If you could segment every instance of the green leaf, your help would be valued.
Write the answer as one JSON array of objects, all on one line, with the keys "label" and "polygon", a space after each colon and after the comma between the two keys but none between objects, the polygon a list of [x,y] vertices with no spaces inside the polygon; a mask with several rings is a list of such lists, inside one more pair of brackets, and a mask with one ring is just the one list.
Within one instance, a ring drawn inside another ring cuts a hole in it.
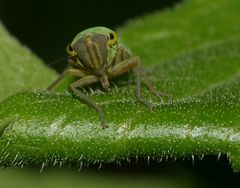
[{"label": "green leaf", "polygon": [[126,44],[133,52],[141,57],[143,64],[159,64],[197,48],[202,48],[206,47],[212,43],[216,43],[231,38],[239,38],[239,28],[240,20],[238,19],[240,9],[238,0],[232,0],[228,1],[222,0],[214,1],[202,0],[187,0],[170,10],[157,12],[148,16],[138,18],[140,19],[135,19],[129,22],[123,27],[119,29],[122,37]]},{"label": "green leaf", "polygon": [[[134,53],[140,55],[143,64],[148,65],[147,71],[150,79],[159,90],[169,93],[173,96],[173,100],[162,103],[161,99],[150,93],[143,86],[143,95],[158,104],[157,108],[151,111],[135,99],[134,92],[134,81],[131,75],[122,77],[111,82],[112,88],[107,92],[97,89],[88,95],[103,106],[109,128],[102,130],[100,124],[98,114],[93,109],[77,99],[69,93],[27,92],[22,92],[8,98],[0,104],[0,130],[1,134],[0,145],[1,150],[0,163],[7,166],[42,165],[48,165],[52,166],[73,163],[80,167],[84,164],[95,163],[119,162],[141,156],[154,160],[160,160],[167,157],[174,158],[197,157],[201,158],[205,155],[227,155],[235,172],[240,170],[240,102],[239,98],[240,82],[240,45],[238,16],[240,2],[235,0],[224,1],[190,0],[180,6],[135,20],[120,29],[123,38]],[[235,20],[233,25],[230,20]]]},{"label": "green leaf", "polygon": [[53,81],[57,74],[52,70],[46,67],[39,58],[36,57],[27,47],[23,47],[17,40],[8,34],[8,33],[0,22],[0,78],[1,82],[0,93],[0,101],[6,97],[23,90],[41,89],[46,88],[49,82]]}]

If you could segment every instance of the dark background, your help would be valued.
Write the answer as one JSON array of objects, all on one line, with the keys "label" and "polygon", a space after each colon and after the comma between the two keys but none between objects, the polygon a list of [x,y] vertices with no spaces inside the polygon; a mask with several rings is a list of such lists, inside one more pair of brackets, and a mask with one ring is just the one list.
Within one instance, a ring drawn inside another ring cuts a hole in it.
[{"label": "dark background", "polygon": [[[0,18],[9,31],[23,43],[33,50],[38,56],[44,60],[47,64],[66,56],[65,47],[73,38],[77,33],[86,28],[100,25],[112,28],[118,27],[125,23],[127,20],[147,14],[160,9],[170,8],[181,2],[178,0],[147,0],[143,1],[137,0],[123,0],[119,1],[103,0],[87,0],[83,1],[71,0],[52,0],[30,1],[24,0],[18,1],[0,0]],[[228,163],[228,161],[225,156],[219,161],[216,160],[216,156],[212,157],[208,157],[202,161],[196,160],[193,167],[191,160],[186,160],[186,162],[164,162],[160,163],[152,162],[148,166],[143,158],[139,163],[134,165],[126,164],[121,167],[114,165],[107,165],[101,170],[121,173],[125,174],[126,172],[130,175],[135,174],[152,174],[159,173],[163,175],[173,174],[177,175],[181,174],[178,169],[182,169],[202,180],[213,187],[231,187],[237,181],[239,174],[234,174]],[[54,64],[55,68],[57,68],[58,64]]]},{"label": "dark background", "polygon": [[[29,47],[40,57],[47,63],[50,63],[58,59],[65,57],[66,55],[65,49],[67,44],[72,40],[77,33],[86,28],[96,26],[105,26],[113,29],[121,25],[128,20],[160,9],[169,8],[180,2],[182,0],[147,0],[143,1],[139,0],[122,0],[118,1],[108,0],[48,0],[35,1],[25,0],[18,1],[0,0],[0,18],[10,32],[18,38],[18,39]],[[56,67],[57,69],[57,65],[52,65]]]}]

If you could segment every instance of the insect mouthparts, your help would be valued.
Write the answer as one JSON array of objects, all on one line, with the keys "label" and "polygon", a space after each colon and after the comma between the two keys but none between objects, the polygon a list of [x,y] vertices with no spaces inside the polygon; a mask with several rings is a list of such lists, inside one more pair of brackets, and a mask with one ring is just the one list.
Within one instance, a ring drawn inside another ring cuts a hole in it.
[{"label": "insect mouthparts", "polygon": [[102,86],[104,89],[108,89],[109,87],[109,83],[107,75],[103,75],[100,79],[100,81],[102,85]]}]

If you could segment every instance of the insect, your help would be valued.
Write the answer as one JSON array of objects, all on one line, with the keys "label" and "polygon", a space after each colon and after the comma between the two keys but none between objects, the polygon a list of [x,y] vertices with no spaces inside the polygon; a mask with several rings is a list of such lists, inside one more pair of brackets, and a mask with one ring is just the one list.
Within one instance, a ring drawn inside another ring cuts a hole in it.
[{"label": "insect", "polygon": [[140,73],[140,58],[137,56],[132,56],[128,51],[118,44],[118,38],[117,33],[110,29],[105,27],[94,27],[85,30],[79,33],[67,47],[66,49],[69,56],[68,62],[70,66],[46,89],[51,90],[64,78],[65,74],[70,74],[81,78],[71,84],[70,88],[74,94],[87,104],[93,107],[99,114],[102,128],[108,127],[106,123],[102,107],[82,92],[78,88],[97,82],[101,82],[102,87],[107,90],[109,87],[109,79],[116,77],[125,73],[130,70],[134,70],[135,74],[136,82],[136,96],[139,101],[149,105],[150,103],[142,98],[141,94]]}]

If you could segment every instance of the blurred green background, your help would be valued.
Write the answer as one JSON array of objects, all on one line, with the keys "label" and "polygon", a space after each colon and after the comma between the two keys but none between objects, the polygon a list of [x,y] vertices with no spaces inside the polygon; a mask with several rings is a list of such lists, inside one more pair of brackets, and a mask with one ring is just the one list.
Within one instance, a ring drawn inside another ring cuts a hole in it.
[{"label": "blurred green background", "polygon": [[[65,47],[79,31],[89,27],[103,25],[111,28],[115,28],[120,26],[130,19],[144,15],[160,9],[171,8],[182,1],[178,0],[147,0],[143,1],[135,0],[130,1],[126,0],[117,1],[105,0],[80,1],[74,0],[70,1],[62,0],[52,0],[30,1],[25,0],[19,1],[14,1],[0,0],[0,19],[12,34],[18,38],[21,42],[30,48],[41,58],[47,63],[49,63],[66,56]],[[146,159],[140,159],[136,165],[134,158],[131,163],[125,163],[120,166],[115,164],[103,165],[99,171],[95,166],[83,169],[79,172],[75,168],[45,169],[40,173],[40,168],[32,169],[19,169],[15,170],[11,169],[5,169],[0,171],[0,187],[81,187],[184,187],[202,187],[206,186],[213,187],[233,187],[234,183],[238,182],[239,174],[234,174],[228,163],[228,160],[223,158],[219,161],[214,157],[208,156],[203,161],[195,160],[194,166],[191,159],[185,159],[185,162],[180,161],[176,162],[163,160],[161,163],[155,162],[148,164]],[[53,67],[60,71],[62,67],[54,63]]]}]

